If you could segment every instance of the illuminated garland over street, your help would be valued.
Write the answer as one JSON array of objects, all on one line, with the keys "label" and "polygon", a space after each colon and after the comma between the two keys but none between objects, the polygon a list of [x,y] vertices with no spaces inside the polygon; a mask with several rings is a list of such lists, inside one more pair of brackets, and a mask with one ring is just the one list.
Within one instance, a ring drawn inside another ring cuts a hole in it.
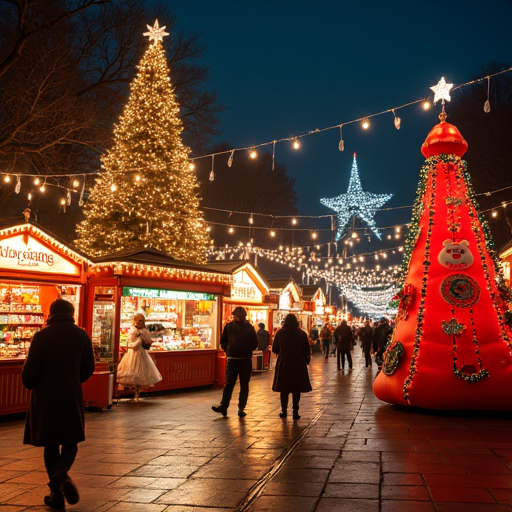
[{"label": "illuminated garland over street", "polygon": [[[303,273],[314,281],[324,279],[327,283],[337,287],[342,295],[364,314],[375,318],[388,314],[394,314],[395,310],[389,308],[388,304],[397,291],[396,284],[400,270],[397,264],[384,269],[377,264],[374,269],[352,268],[352,263],[347,263],[344,269],[340,263],[341,259],[316,257],[314,253],[306,254],[302,248],[297,248],[284,250],[270,250],[249,246],[239,246],[220,249],[210,249],[208,253],[208,260],[249,259],[251,254],[285,265]],[[397,250],[401,252],[401,247]]]}]

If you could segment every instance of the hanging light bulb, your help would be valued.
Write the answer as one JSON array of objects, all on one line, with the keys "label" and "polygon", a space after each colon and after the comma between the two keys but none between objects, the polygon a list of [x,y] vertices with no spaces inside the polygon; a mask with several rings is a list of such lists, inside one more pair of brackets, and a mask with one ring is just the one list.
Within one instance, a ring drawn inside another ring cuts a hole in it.
[{"label": "hanging light bulb", "polygon": [[340,152],[344,151],[344,143],[342,135],[342,126],[344,125],[340,125],[340,135],[339,150]]},{"label": "hanging light bulb", "polygon": [[366,130],[367,129],[368,129],[370,125],[369,118],[364,118],[362,122],[362,128]]},{"label": "hanging light bulb", "polygon": [[39,178],[35,178],[34,181],[34,185],[38,186],[40,184],[40,180]]},{"label": "hanging light bulb", "polygon": [[60,204],[63,206],[67,205],[66,204],[66,200],[63,198],[62,200],[61,198]]},{"label": "hanging light bulb", "polygon": [[493,218],[496,218],[498,216],[498,212],[495,210],[493,210],[491,214]]},{"label": "hanging light bulb", "polygon": [[257,156],[257,151],[254,149],[252,149],[250,153],[250,158],[255,159]]},{"label": "hanging light bulb", "polygon": [[29,201],[32,199],[32,194],[30,193],[29,192],[27,197]]},{"label": "hanging light bulb", "polygon": [[228,160],[227,164],[230,169],[232,166],[234,155],[235,150],[231,150],[230,155],[228,159]]},{"label": "hanging light bulb", "polygon": [[396,129],[399,130],[401,125],[401,121],[400,117],[397,116],[394,109],[392,109],[392,112],[394,116],[394,124]]},{"label": "hanging light bulb", "polygon": [[254,218],[253,220],[252,212],[250,216],[248,219],[248,222],[251,226],[254,222]]},{"label": "hanging light bulb", "polygon": [[190,162],[189,165],[189,170],[192,171],[195,169],[195,164],[192,162]]},{"label": "hanging light bulb", "polygon": [[215,178],[214,165],[214,155],[212,155],[211,172],[210,170],[209,177],[209,181],[212,182],[213,182]]},{"label": "hanging light bulb", "polygon": [[211,226],[207,225],[206,227],[206,231],[207,233],[211,232]]},{"label": "hanging light bulb", "polygon": [[356,231],[354,231],[351,233],[351,237],[353,238],[357,238],[357,236],[358,236]]},{"label": "hanging light bulb", "polygon": [[137,183],[140,182],[141,178],[142,177],[138,174],[136,175],[135,176],[135,180]]},{"label": "hanging light bulb", "polygon": [[231,226],[228,230],[229,233],[232,234],[234,233],[234,228]]},{"label": "hanging light bulb", "polygon": [[40,188],[40,192],[44,192],[46,188],[45,186],[46,180],[45,180]]},{"label": "hanging light bulb", "polygon": [[78,204],[81,208],[83,206],[84,202],[85,183],[85,175],[84,178],[80,194],[80,196]]},{"label": "hanging light bulb", "polygon": [[300,148],[300,144],[298,140],[296,139],[294,139],[293,146],[294,149],[298,149]]},{"label": "hanging light bulb", "polygon": [[489,98],[490,86],[490,76],[488,76],[487,79],[488,79],[487,98],[487,99],[484,104],[484,112],[486,113],[490,113],[491,109]]},{"label": "hanging light bulb", "polygon": [[74,181],[73,179],[72,185],[74,188],[78,188],[78,187],[80,184],[79,180],[75,179]]},{"label": "hanging light bulb", "polygon": [[429,110],[431,106],[431,104],[429,100],[427,99],[422,102],[422,108],[425,110]]},{"label": "hanging light bulb", "polygon": [[7,175],[4,177],[4,181],[7,183],[11,182],[10,181],[10,177],[11,176]]},{"label": "hanging light bulb", "polygon": [[269,234],[270,234],[271,237],[275,237],[276,235],[276,234],[275,230],[271,229]]},{"label": "hanging light bulb", "polygon": [[316,239],[318,235],[317,235],[316,231],[313,231],[311,234],[312,239]]},{"label": "hanging light bulb", "polygon": [[298,222],[296,218],[292,218],[291,222],[293,226],[294,225],[297,225],[297,221]]},{"label": "hanging light bulb", "polygon": [[18,194],[19,194],[21,187],[21,179],[19,175],[17,176],[17,180],[15,188],[15,193]]}]

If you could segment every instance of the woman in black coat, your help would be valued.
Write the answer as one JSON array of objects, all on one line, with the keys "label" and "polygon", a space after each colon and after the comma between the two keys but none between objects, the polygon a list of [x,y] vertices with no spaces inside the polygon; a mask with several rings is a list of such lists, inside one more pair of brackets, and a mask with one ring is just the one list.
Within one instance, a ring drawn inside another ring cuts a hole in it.
[{"label": "woman in black coat", "polygon": [[280,393],[282,411],[279,416],[283,418],[287,416],[289,394],[292,393],[293,419],[300,419],[298,412],[301,392],[308,392],[312,390],[307,367],[312,356],[307,334],[300,328],[296,315],[288,314],[285,319],[283,326],[276,333],[271,350],[278,355],[276,365],[272,390]]},{"label": "woman in black coat", "polygon": [[24,444],[44,447],[44,462],[50,480],[49,485],[52,494],[44,498],[44,503],[53,508],[64,508],[64,496],[70,504],[77,503],[79,498],[76,488],[68,475],[77,453],[77,443],[85,441],[84,426],[84,408],[81,384],[93,374],[95,366],[92,345],[88,333],[74,324],[74,307],[70,302],[58,298],[50,306],[50,313],[46,327],[34,335],[22,372],[22,380],[25,387],[31,390],[30,401],[25,423]]}]

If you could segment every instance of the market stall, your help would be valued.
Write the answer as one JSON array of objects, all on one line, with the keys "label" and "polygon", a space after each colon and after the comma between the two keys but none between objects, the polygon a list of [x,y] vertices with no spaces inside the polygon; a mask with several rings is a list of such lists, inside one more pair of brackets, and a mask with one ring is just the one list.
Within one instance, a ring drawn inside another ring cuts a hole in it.
[{"label": "market stall", "polygon": [[29,391],[24,388],[21,381],[21,372],[33,335],[42,328],[46,320],[51,302],[59,297],[68,300],[75,306],[75,321],[80,326],[83,318],[83,306],[85,294],[86,269],[89,262],[86,257],[69,248],[65,244],[36,225],[26,222],[0,229],[0,415],[24,412],[28,407]]},{"label": "market stall", "polygon": [[[244,307],[247,312],[247,320],[258,330],[258,324],[263,323],[268,331],[272,333],[272,312],[277,306],[274,300],[270,297],[268,285],[263,278],[249,262],[245,261],[223,261],[208,264],[210,268],[230,272],[233,277],[233,281],[230,297],[226,297],[223,302],[222,317],[222,327],[231,320],[233,311],[235,307],[240,306]],[[257,350],[253,356],[253,371],[262,371],[267,364],[266,358],[269,354],[264,354]]]},{"label": "market stall", "polygon": [[[88,270],[89,290],[85,323],[92,334],[92,340],[99,360],[107,364],[114,373],[126,347],[126,339],[135,313],[142,312],[146,318],[146,323],[154,339],[150,352],[163,378],[150,391],[167,390],[215,384],[217,376],[218,341],[220,329],[222,298],[230,295],[231,275],[227,272],[218,271],[204,266],[180,261],[151,248],[145,248],[140,250],[124,251],[95,260]],[[124,390],[116,386],[114,393],[118,397]]]},{"label": "market stall", "polygon": [[273,328],[273,335],[281,325],[287,314],[291,313],[295,314],[301,327],[305,330],[307,330],[309,323],[310,312],[304,310],[304,302],[303,302],[300,289],[293,279],[284,281],[282,280],[274,280],[269,282],[271,294],[277,295],[278,304],[278,308],[273,311],[273,318],[272,322]]}]

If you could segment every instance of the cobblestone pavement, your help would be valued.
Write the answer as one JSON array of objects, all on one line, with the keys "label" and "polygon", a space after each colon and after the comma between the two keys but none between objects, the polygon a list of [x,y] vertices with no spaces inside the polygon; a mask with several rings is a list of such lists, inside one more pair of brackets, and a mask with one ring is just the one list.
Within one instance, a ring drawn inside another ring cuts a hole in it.
[{"label": "cobblestone pavement", "polygon": [[[123,400],[102,413],[89,411],[86,416],[87,441],[80,444],[72,475],[80,491],[81,502],[67,508],[76,512],[226,512],[230,511],[317,512],[491,512],[512,510],[512,413],[458,413],[409,410],[381,403],[372,395],[371,384],[377,368],[364,368],[359,348],[355,348],[354,370],[336,371],[335,359],[315,354],[310,370],[314,392],[302,395],[300,420],[279,419],[279,395],[270,391],[273,371],[253,374],[246,418],[239,419],[233,405],[226,419],[211,411],[211,405],[220,402],[221,390],[208,388],[147,397],[139,403]],[[34,510],[48,510],[41,502],[47,491],[41,448],[22,445],[23,420],[0,422],[0,512]]]}]

